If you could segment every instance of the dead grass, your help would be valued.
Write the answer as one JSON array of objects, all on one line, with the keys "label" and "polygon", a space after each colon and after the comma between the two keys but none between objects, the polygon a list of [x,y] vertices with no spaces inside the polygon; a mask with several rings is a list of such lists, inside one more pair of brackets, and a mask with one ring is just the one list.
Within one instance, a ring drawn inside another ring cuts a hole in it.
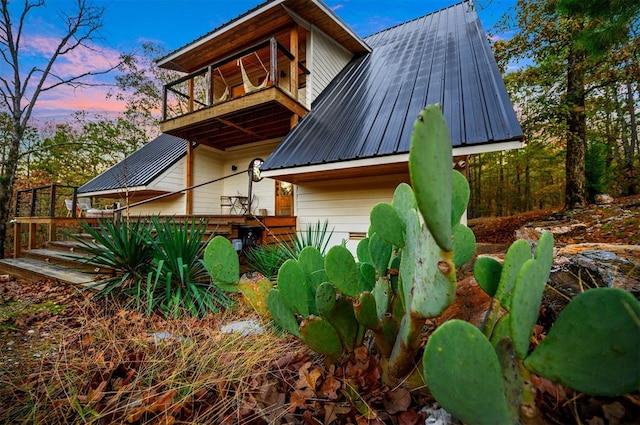
[{"label": "dead grass", "polygon": [[257,418],[262,423],[273,423],[288,413],[283,385],[295,381],[299,367],[296,362],[308,359],[309,353],[296,339],[277,334],[266,325],[264,333],[244,336],[239,333],[222,333],[219,326],[230,321],[257,317],[247,309],[243,307],[204,319],[165,320],[158,317],[147,318],[139,313],[119,308],[108,308],[105,303],[86,300],[76,307],[84,323],[61,323],[55,340],[37,357],[24,356],[18,364],[0,369],[0,423],[66,424],[71,423],[254,423]]}]

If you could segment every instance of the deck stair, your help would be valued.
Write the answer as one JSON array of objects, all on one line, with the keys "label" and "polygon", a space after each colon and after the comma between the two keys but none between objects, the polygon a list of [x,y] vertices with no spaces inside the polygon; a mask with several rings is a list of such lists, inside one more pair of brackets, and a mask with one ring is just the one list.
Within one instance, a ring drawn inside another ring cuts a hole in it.
[{"label": "deck stair", "polygon": [[[21,279],[30,280],[52,279],[71,284],[90,285],[100,276],[110,272],[110,270],[96,267],[86,262],[91,257],[85,250],[82,242],[75,240],[67,241],[50,241],[42,248],[24,250],[21,258],[14,258],[0,259],[0,273],[9,274]],[[86,240],[91,244],[95,244],[88,234],[77,234],[76,237]]]},{"label": "deck stair", "polygon": [[[19,249],[19,258],[12,258],[0,259],[0,274],[7,274],[23,280],[36,281],[47,279],[51,279],[71,284],[89,285],[100,277],[111,272],[111,270],[100,268],[87,263],[89,256],[85,248],[87,244],[97,244],[89,233],[79,233],[74,235],[76,239],[47,241],[42,247],[36,244],[30,249]],[[214,216],[208,217],[208,226],[204,235],[205,242],[218,234],[231,239],[239,238],[239,229],[245,225],[257,226],[257,222],[248,220],[246,216]],[[269,238],[274,234],[287,235],[295,231],[295,217],[269,217],[265,224],[270,227],[270,233],[265,236],[262,243],[271,243]],[[182,217],[187,220],[191,217]]]},{"label": "deck stair", "polygon": [[[109,269],[100,268],[86,262],[91,257],[86,251],[86,243],[100,247],[89,233],[78,233],[70,240],[49,241],[41,248],[23,250],[21,258],[12,258],[0,259],[0,274],[8,274],[20,279],[35,281],[45,279],[52,279],[71,284],[89,285],[96,281],[100,276],[110,273]],[[205,240],[217,235],[231,237],[233,233],[233,226],[237,223],[233,220],[211,220],[205,233]]]}]

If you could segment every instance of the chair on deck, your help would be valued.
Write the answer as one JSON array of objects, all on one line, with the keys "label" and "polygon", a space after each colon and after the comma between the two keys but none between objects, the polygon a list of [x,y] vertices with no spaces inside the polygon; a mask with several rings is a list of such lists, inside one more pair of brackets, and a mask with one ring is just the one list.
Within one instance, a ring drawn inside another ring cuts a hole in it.
[{"label": "chair on deck", "polygon": [[225,207],[226,209],[226,214],[231,214],[234,208],[234,204],[230,196],[220,196],[220,200],[221,214],[225,214]]},{"label": "chair on deck", "polygon": [[91,198],[78,198],[77,200],[77,204],[80,208],[82,212],[87,213],[85,212],[92,208],[91,202]]},{"label": "chair on deck", "polygon": [[[71,199],[65,199],[65,206],[68,212],[66,217],[71,217],[73,212],[73,200]],[[79,204],[76,204],[76,217],[80,217],[82,212],[81,208]]]}]

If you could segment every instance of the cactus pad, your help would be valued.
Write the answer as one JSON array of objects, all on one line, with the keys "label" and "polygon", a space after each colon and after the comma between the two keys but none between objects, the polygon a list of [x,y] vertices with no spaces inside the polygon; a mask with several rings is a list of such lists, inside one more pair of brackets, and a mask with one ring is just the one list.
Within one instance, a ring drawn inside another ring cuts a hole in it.
[{"label": "cactus pad", "polygon": [[443,408],[462,421],[471,424],[506,424],[513,423],[509,412],[499,360],[492,346],[485,337],[475,326],[461,320],[451,320],[439,327],[430,337],[426,346],[423,361],[424,373],[430,391]]},{"label": "cactus pad", "polygon": [[283,296],[285,301],[294,312],[299,314],[303,317],[309,316],[309,291],[305,273],[299,265],[297,260],[288,259],[281,267],[278,273],[278,289]]},{"label": "cactus pad", "polygon": [[239,278],[239,261],[237,253],[228,239],[222,236],[215,236],[208,244],[204,253],[203,263],[210,274],[215,284],[225,291],[233,292],[237,292],[237,287],[235,284]]},{"label": "cactus pad", "polygon": [[563,310],[549,332],[547,336],[525,361],[525,366],[535,373],[579,391],[594,395],[615,396],[640,390],[640,303],[628,292],[615,288],[598,288],[589,290],[575,297]]},{"label": "cactus pad", "polygon": [[392,205],[387,203],[378,203],[373,208],[370,213],[371,226],[375,229],[375,233],[377,234],[385,241],[389,244],[401,248],[404,246],[405,240],[404,241],[405,228],[404,223]]},{"label": "cactus pad", "polygon": [[493,297],[495,294],[499,283],[502,270],[502,265],[495,259],[491,257],[478,257],[475,262],[474,267],[474,276],[478,284],[489,296]]},{"label": "cactus pad", "polygon": [[415,123],[409,157],[409,168],[412,185],[418,206],[430,231],[439,247],[445,251],[452,251],[453,243],[451,236],[452,204],[452,183],[453,179],[451,139],[447,125],[439,105],[431,105],[423,109]]},{"label": "cactus pad", "polygon": [[327,321],[321,317],[314,316],[310,316],[307,320],[303,321],[300,327],[300,337],[305,343],[311,349],[326,356],[329,361],[337,361],[341,355],[343,350],[340,338],[335,328]]},{"label": "cactus pad", "polygon": [[339,245],[333,247],[329,250],[325,259],[325,267],[328,279],[339,291],[348,296],[354,298],[359,295],[358,284],[358,270],[354,259],[350,251],[344,247]]},{"label": "cactus pad", "polygon": [[275,323],[284,330],[296,336],[300,337],[299,326],[296,317],[284,300],[278,289],[271,289],[268,295],[267,302],[268,308],[272,316]]}]

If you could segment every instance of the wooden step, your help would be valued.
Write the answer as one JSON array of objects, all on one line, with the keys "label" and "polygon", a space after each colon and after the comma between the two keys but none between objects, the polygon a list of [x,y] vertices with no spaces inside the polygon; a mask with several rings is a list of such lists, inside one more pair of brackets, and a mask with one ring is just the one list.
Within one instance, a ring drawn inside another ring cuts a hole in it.
[{"label": "wooden step", "polygon": [[40,248],[38,249],[27,250],[23,251],[23,257],[30,258],[46,262],[46,263],[59,265],[86,272],[101,273],[106,273],[111,270],[87,263],[91,256],[83,252],[72,252],[55,249]]},{"label": "wooden step", "polygon": [[8,258],[6,259],[0,259],[0,273],[8,274],[17,278],[32,281],[36,281],[44,279],[52,279],[67,283],[88,286],[95,283],[93,274],[88,273],[30,258]]},{"label": "wooden step", "polygon": [[[59,251],[64,252],[82,255],[87,253],[85,244],[78,241],[48,241],[47,244],[48,248]],[[103,245],[95,244],[97,243],[87,242],[92,246],[96,247],[100,247]]]}]

